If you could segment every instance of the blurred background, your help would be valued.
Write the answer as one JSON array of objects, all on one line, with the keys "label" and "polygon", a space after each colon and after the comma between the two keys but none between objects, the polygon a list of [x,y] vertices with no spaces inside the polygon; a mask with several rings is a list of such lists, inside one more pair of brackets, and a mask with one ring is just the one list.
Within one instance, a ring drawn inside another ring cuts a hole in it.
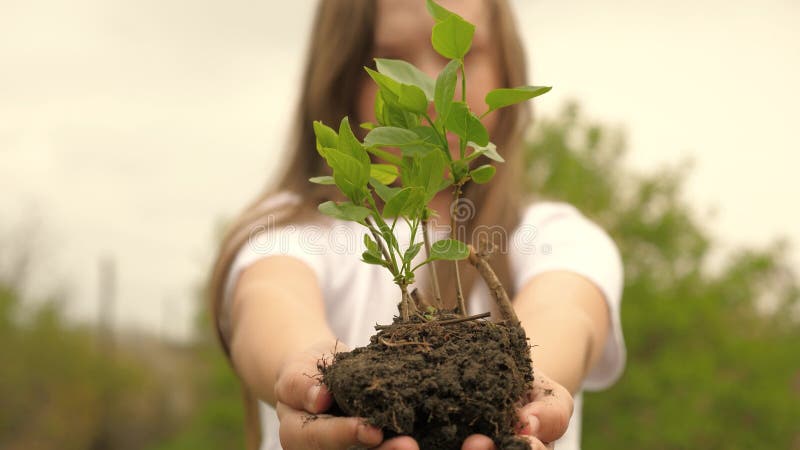
[{"label": "blurred background", "polygon": [[[287,135],[315,2],[144,0],[1,0],[0,5],[0,409],[0,449],[242,449],[242,414],[238,387],[212,337],[200,295],[220,229],[273,175]],[[676,0],[669,2],[515,0],[519,24],[527,44],[533,82],[555,86],[552,92],[538,100],[527,149],[526,190],[574,203],[613,234],[624,255],[627,279],[622,312],[630,360],[625,375],[611,390],[587,396],[584,438],[585,449],[640,448],[800,448],[800,208],[799,155],[800,3],[793,0]]]}]

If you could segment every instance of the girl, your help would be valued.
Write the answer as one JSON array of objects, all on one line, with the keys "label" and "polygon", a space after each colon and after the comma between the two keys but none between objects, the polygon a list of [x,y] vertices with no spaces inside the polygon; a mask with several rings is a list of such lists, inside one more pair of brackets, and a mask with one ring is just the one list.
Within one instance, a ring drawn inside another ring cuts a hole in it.
[{"label": "girl", "polygon": [[[429,39],[433,22],[422,0],[321,0],[314,26],[288,165],[280,181],[246,208],[224,239],[213,273],[210,293],[220,338],[246,391],[249,449],[346,449],[353,446],[414,450],[418,445],[409,436],[383,440],[382,432],[354,418],[325,417],[309,422],[306,414],[324,412],[332,403],[330,394],[307,375],[316,373],[316,362],[336,347],[365,345],[375,323],[389,323],[396,310],[397,291],[387,272],[359,261],[362,231],[358,225],[324,218],[315,209],[320,202],[336,198],[329,186],[311,185],[307,178],[325,173],[325,162],[316,152],[312,120],[335,124],[348,115],[353,123],[373,121],[375,88],[362,69],[378,57],[405,59],[434,77],[446,62],[432,50]],[[527,403],[519,412],[532,448],[551,448],[557,438],[559,450],[579,447],[581,390],[607,387],[618,377],[624,365],[624,349],[619,323],[622,270],[617,249],[607,235],[568,204],[541,202],[524,205],[519,198],[518,168],[523,133],[531,115],[523,104],[487,116],[483,121],[505,160],[492,182],[485,185],[470,184],[464,191],[468,211],[459,211],[457,226],[469,235],[483,227],[504,231],[507,251],[495,256],[491,263],[513,295],[516,312],[535,346],[533,353],[536,381]],[[473,45],[466,59],[468,103],[479,112],[486,93],[492,89],[526,84],[525,58],[507,0],[441,0],[442,5],[477,25]],[[461,270],[471,312],[488,311],[488,292],[466,265]],[[449,225],[449,195],[445,191],[432,201],[441,225]],[[455,299],[450,263],[439,265],[444,299]],[[487,436],[473,435],[462,444],[466,450],[491,449],[493,444]]]}]

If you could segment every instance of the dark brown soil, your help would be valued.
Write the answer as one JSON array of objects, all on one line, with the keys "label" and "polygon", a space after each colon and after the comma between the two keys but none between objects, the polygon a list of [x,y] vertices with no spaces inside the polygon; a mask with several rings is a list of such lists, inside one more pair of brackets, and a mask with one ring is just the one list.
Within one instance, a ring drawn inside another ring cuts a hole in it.
[{"label": "dark brown soil", "polygon": [[476,320],[445,324],[417,319],[405,323],[396,321],[373,336],[368,346],[334,355],[333,364],[320,366],[324,382],[334,396],[336,407],[343,415],[363,417],[370,423],[383,429],[387,437],[401,434],[414,436],[422,450],[459,450],[464,439],[471,434],[480,433],[491,437],[499,449],[529,448],[525,442],[513,437],[517,422],[516,409],[529,390],[533,379],[528,341],[522,328]]}]

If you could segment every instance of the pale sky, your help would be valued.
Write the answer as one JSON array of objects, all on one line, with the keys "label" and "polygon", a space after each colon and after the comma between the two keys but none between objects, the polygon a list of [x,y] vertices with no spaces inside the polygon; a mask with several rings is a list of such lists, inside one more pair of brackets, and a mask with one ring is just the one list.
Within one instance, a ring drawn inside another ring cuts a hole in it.
[{"label": "pale sky", "polygon": [[[29,224],[39,222],[33,233],[39,264],[32,285],[40,291],[66,286],[73,295],[66,309],[75,319],[92,320],[96,316],[97,264],[102,255],[113,255],[119,269],[118,302],[115,320],[123,326],[161,330],[178,339],[187,335],[194,306],[194,293],[210,263],[214,228],[220,219],[233,215],[263,184],[280,155],[295,97],[314,2],[147,0],[4,0],[0,5],[0,234],[4,248]],[[707,224],[727,246],[762,244],[781,234],[800,243],[799,124],[800,88],[800,3],[793,0],[733,1],[589,1],[516,0],[518,19],[529,50],[534,83],[554,85],[553,91],[538,102],[538,115],[554,115],[566,99],[578,99],[590,118],[627,129],[630,165],[647,171],[691,157],[696,163],[685,194],[699,210],[717,209],[717,215]],[[800,263],[797,243],[791,255]]]}]

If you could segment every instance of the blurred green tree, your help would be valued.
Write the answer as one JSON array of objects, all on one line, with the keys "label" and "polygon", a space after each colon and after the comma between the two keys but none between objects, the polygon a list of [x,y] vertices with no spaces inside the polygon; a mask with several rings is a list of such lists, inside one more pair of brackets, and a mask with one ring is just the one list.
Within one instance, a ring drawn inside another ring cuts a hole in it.
[{"label": "blurred green tree", "polygon": [[138,449],[160,438],[164,432],[163,426],[166,412],[160,408],[164,390],[152,370],[132,353],[119,347],[112,355],[105,350],[91,329],[66,323],[56,301],[50,301],[34,307],[24,302],[13,282],[0,282],[0,354],[3,358],[0,373],[0,448],[9,450],[70,449],[79,450]]},{"label": "blurred green tree", "polygon": [[192,383],[192,396],[196,405],[189,417],[181,424],[169,438],[157,445],[153,446],[153,450],[168,450],[241,449],[245,448],[244,431],[244,404],[238,381],[221,349],[211,328],[208,308],[201,302],[196,328],[196,338],[192,346],[191,353],[194,363]]},{"label": "blurred green tree", "polygon": [[525,155],[526,189],[538,197],[569,201],[608,230],[622,251],[626,273],[622,319],[628,350],[628,365],[622,379],[609,391],[587,395],[583,436],[585,449],[665,449],[688,448],[719,449],[800,448],[800,290],[795,272],[787,265],[786,242],[779,241],[764,249],[744,249],[723,254],[715,247],[713,234],[702,226],[703,219],[682,196],[681,189],[688,171],[688,163],[649,174],[639,174],[624,166],[625,142],[623,132],[584,119],[576,104],[569,104],[558,117],[539,120]]}]

